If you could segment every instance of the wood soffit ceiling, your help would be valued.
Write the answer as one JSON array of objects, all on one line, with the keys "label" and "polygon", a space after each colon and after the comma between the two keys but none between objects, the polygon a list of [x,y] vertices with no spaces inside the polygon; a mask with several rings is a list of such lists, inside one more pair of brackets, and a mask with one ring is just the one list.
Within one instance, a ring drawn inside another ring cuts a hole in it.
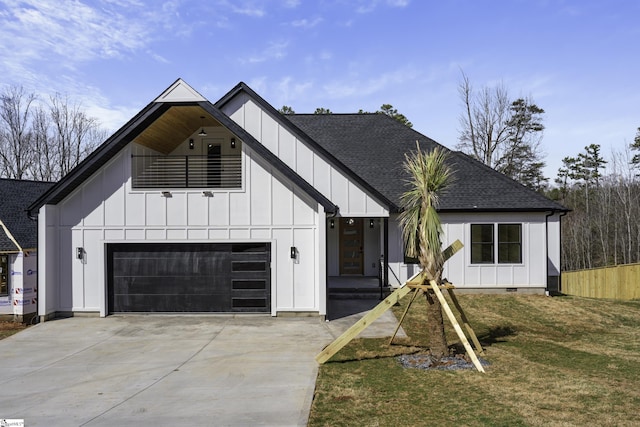
[{"label": "wood soffit ceiling", "polygon": [[192,135],[200,131],[202,127],[218,127],[222,125],[199,106],[174,106],[170,108],[134,139],[135,142],[146,147],[160,152],[166,155],[172,152],[175,148]]}]

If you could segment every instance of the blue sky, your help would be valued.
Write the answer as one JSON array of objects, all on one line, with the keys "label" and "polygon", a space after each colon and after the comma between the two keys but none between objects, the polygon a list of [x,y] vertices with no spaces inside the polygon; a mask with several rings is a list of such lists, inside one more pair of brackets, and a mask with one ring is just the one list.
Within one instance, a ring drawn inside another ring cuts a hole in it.
[{"label": "blue sky", "polygon": [[288,105],[301,114],[322,106],[336,112],[376,111],[385,102],[393,105],[413,123],[415,129],[452,149],[456,146],[462,105],[457,91],[463,69],[475,88],[504,82],[512,97],[529,96],[546,111],[543,149],[547,153],[545,174],[553,179],[563,157],[576,155],[586,144],[601,143],[605,156],[631,142],[640,123],[640,2],[633,0],[441,0],[278,0],[147,1],[143,0],[0,0],[0,85],[18,84],[45,97],[54,92],[68,94],[113,132],[180,77],[214,103],[240,81],[244,81],[276,108]]}]

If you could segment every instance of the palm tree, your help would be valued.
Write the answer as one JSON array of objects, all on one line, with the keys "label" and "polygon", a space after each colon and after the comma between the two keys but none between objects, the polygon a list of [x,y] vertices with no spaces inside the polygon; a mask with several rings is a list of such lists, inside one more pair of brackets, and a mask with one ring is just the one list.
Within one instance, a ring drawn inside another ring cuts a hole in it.
[{"label": "palm tree", "polygon": [[[405,155],[405,162],[404,167],[409,176],[408,184],[411,188],[402,195],[402,204],[404,209],[400,216],[400,220],[406,245],[406,252],[408,256],[418,258],[421,268],[428,278],[440,283],[444,260],[442,254],[442,243],[440,237],[442,233],[441,223],[437,211],[439,197],[447,186],[451,184],[453,177],[453,170],[446,164],[447,154],[443,149],[437,148],[429,153],[421,151],[417,141],[417,151]],[[444,329],[444,323],[440,301],[430,292],[425,293],[428,304],[427,320],[428,324],[429,346],[432,356],[440,358],[449,354]]]}]

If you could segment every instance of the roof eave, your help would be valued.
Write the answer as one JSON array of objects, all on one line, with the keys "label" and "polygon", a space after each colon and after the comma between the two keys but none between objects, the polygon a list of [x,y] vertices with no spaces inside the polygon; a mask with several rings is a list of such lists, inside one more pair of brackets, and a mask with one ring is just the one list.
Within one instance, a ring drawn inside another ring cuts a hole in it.
[{"label": "roof eave", "polygon": [[566,212],[570,212],[572,209],[564,208],[559,208],[549,207],[545,208],[541,207],[542,208],[446,208],[436,210],[440,213],[503,213],[516,212],[520,213],[533,212],[539,213],[546,212],[561,213]]}]

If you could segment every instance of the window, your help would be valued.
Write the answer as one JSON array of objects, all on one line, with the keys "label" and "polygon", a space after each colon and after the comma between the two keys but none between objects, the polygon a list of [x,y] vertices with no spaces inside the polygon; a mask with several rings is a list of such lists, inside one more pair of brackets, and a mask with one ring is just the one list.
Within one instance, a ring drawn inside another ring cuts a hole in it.
[{"label": "window", "polygon": [[0,255],[0,296],[7,296],[8,294],[9,281],[8,260],[8,256],[3,254],[4,255]]},{"label": "window", "polygon": [[494,224],[471,224],[471,262],[474,264],[494,264]]},{"label": "window", "polygon": [[522,259],[521,224],[498,224],[498,263],[521,263]]},{"label": "window", "polygon": [[471,224],[471,264],[494,264],[496,259],[496,250],[497,252],[497,263],[502,264],[517,264],[522,263],[522,224],[497,224],[497,237],[495,233],[496,228],[494,224]]}]

